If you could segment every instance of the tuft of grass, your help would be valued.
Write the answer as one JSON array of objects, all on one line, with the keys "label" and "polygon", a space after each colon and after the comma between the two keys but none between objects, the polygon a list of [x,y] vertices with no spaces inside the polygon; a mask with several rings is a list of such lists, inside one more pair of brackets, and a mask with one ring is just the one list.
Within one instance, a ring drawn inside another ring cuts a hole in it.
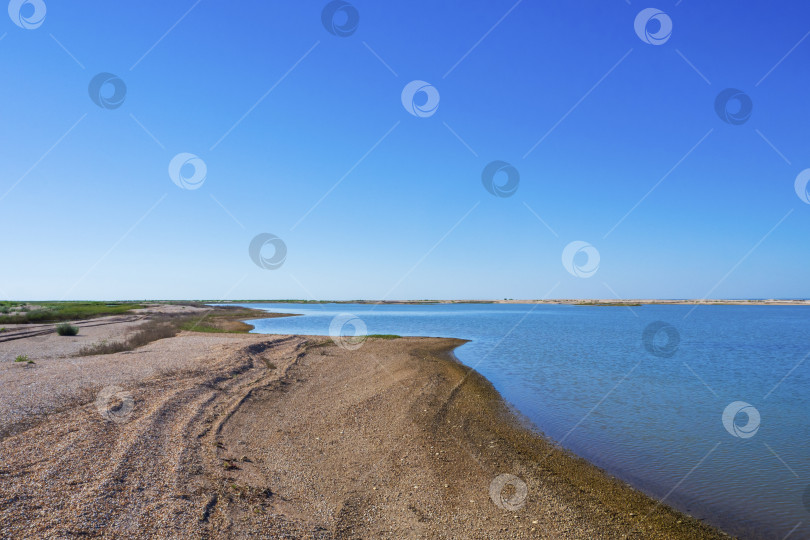
[{"label": "tuft of grass", "polygon": [[68,323],[62,323],[58,325],[57,324],[56,328],[58,335],[63,336],[76,336],[79,332],[79,328]]},{"label": "tuft of grass", "polygon": [[15,358],[15,362],[31,362],[28,356],[26,355],[19,355]]},{"label": "tuft of grass", "polygon": [[373,334],[366,336],[369,338],[387,339],[388,340],[401,338],[402,337],[398,335],[388,334]]}]

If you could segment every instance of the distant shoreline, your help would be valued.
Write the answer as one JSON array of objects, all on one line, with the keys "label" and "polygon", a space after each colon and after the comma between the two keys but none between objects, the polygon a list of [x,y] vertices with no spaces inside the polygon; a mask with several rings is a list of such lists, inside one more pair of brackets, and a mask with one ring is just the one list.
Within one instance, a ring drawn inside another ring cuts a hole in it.
[{"label": "distant shoreline", "polygon": [[527,299],[519,300],[513,299],[493,300],[328,300],[221,300],[209,303],[228,304],[287,303],[292,304],[330,304],[411,305],[464,304],[539,304],[562,305],[599,306],[616,306],[620,307],[650,305],[741,305],[802,306],[810,306],[810,300],[804,299],[758,299],[754,300],[738,299],[714,299],[710,300],[682,299],[669,300],[661,299],[569,299],[537,300]]}]

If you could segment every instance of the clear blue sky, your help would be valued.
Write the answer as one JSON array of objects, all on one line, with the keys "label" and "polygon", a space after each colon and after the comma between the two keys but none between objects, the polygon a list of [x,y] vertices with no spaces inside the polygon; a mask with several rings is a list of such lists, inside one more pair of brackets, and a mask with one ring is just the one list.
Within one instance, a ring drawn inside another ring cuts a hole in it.
[{"label": "clear blue sky", "polygon": [[[0,62],[4,75],[0,91],[0,220],[0,297],[22,299],[259,298],[354,298],[731,297],[808,297],[810,207],[795,194],[794,179],[810,165],[808,82],[810,11],[805,2],[665,1],[652,4],[672,20],[671,37],[659,46],[644,42],[633,29],[636,15],[651,4],[623,0],[571,2],[497,0],[465,2],[351,0],[360,20],[351,36],[332,35],[321,22],[325,1],[267,2],[183,1],[45,2],[48,11],[40,27],[24,30],[6,16],[0,24]],[[287,247],[287,257],[278,269],[260,269],[247,253],[252,239],[261,232],[277,235]],[[199,189],[182,189],[169,178],[169,163],[179,153],[192,153],[206,163],[207,175]],[[715,111],[715,97],[728,87],[742,90],[753,102],[751,118],[739,126],[724,122]],[[599,269],[589,278],[575,277],[562,264],[563,249],[574,240],[590,243],[599,253]],[[115,109],[100,108],[88,95],[89,82],[101,72],[113,73],[126,83],[126,99]],[[496,159],[511,164],[521,177],[516,193],[497,198],[482,186],[482,170]],[[440,97],[438,108],[422,118],[403,108],[401,92],[414,79],[431,83]],[[22,15],[37,25],[34,5],[24,5]],[[345,10],[334,17],[338,27],[344,24]],[[658,35],[655,19],[643,28]]]}]

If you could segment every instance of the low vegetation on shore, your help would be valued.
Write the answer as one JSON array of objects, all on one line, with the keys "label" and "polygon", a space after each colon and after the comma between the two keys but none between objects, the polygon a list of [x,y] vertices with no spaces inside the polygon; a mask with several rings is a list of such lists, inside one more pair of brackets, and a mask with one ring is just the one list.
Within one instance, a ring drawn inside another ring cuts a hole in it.
[{"label": "low vegetation on shore", "polygon": [[104,316],[126,314],[135,309],[143,308],[143,305],[135,303],[81,302],[16,302],[6,301],[0,303],[0,324],[54,323],[64,321],[78,320]]},{"label": "low vegetation on shore", "polygon": [[[241,321],[245,319],[254,319],[273,316],[277,315],[250,309],[231,307],[217,307],[205,312],[192,315],[162,315],[154,318],[141,325],[124,339],[111,341],[105,340],[83,347],[77,355],[81,356],[102,355],[134,350],[155,341],[176,336],[179,332],[184,331],[207,333],[248,333],[254,327]],[[193,307],[207,307],[201,304]]]},{"label": "low vegetation on shore", "polygon": [[596,306],[619,307],[635,307],[643,305],[639,302],[608,302],[585,301],[579,302],[574,305],[585,306]]},{"label": "low vegetation on shore", "polygon": [[169,319],[162,318],[146,322],[142,325],[134,332],[128,335],[125,339],[112,341],[104,340],[81,348],[78,355],[81,356],[104,355],[133,350],[152,342],[162,339],[176,336],[181,329]]}]

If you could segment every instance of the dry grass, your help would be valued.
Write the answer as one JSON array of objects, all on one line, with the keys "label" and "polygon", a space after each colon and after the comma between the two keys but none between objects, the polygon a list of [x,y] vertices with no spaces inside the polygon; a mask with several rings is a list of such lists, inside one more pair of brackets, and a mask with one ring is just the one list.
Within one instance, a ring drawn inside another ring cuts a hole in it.
[{"label": "dry grass", "polygon": [[268,313],[256,310],[236,307],[216,307],[201,315],[166,315],[162,317],[150,320],[139,327],[122,341],[103,341],[86,346],[79,350],[78,356],[104,355],[133,350],[155,341],[176,336],[181,331],[186,331],[212,333],[247,333],[255,327],[241,321],[245,319],[269,318],[286,315]]},{"label": "dry grass", "polygon": [[202,315],[168,315],[150,320],[139,327],[123,340],[113,341],[103,341],[86,346],[80,349],[78,356],[104,355],[133,350],[155,341],[176,336],[181,331],[187,331],[211,333],[248,333],[254,327],[241,321],[245,319],[250,319],[280,316],[278,315],[250,309],[231,307],[217,307]]},{"label": "dry grass", "polygon": [[130,351],[155,341],[176,336],[180,330],[179,319],[162,318],[149,321],[142,325],[134,332],[129,335],[122,341],[108,341],[106,340],[81,348],[78,354],[80,356],[85,356],[111,354],[126,351]]}]

